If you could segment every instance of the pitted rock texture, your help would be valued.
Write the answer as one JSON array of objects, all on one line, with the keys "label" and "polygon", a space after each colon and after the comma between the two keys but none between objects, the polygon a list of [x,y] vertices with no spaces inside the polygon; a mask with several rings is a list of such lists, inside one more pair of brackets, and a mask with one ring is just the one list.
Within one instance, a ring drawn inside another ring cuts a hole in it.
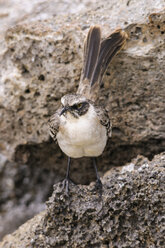
[{"label": "pitted rock texture", "polygon": [[0,9],[0,39],[3,38],[4,33],[9,27],[14,26],[19,23],[32,22],[30,21],[40,20],[44,20],[54,16],[70,14],[76,13],[80,11],[86,10],[92,8],[97,4],[97,0],[90,1],[88,0],[82,0],[81,2],[78,0],[67,1],[49,0],[50,1],[44,0],[36,0],[32,1],[26,0],[1,0]]},{"label": "pitted rock texture", "polygon": [[[102,197],[92,184],[88,186],[74,185],[70,184],[70,191],[69,198],[65,193],[62,183],[54,185],[54,190],[53,194],[47,203],[47,210],[28,222],[11,235],[5,237],[0,247],[4,248],[35,247],[39,248],[62,247],[119,247],[140,248],[144,247],[149,248],[159,248],[164,247],[164,232],[165,182],[165,153],[158,155],[150,162],[145,158],[135,164],[133,171],[119,172],[113,172],[108,176],[104,176],[103,181],[103,186]],[[27,236],[23,239],[25,235],[24,230]]]},{"label": "pitted rock texture", "polygon": [[[85,22],[86,13],[63,17],[63,19],[55,18],[18,25],[7,31],[6,36],[6,47],[1,56],[1,86],[2,88],[0,96],[1,112],[1,144],[2,152],[9,158],[19,153],[19,159],[21,159],[22,149],[27,150],[22,156],[22,161],[26,163],[28,159],[29,149],[28,144],[40,144],[49,140],[47,121],[50,116],[58,108],[60,99],[65,94],[71,92],[75,92],[79,82],[82,64],[82,57],[83,43],[89,26],[95,23],[100,23],[101,16],[105,16],[102,22],[103,36],[109,34],[115,27],[109,25],[114,22],[117,28],[118,23],[124,15],[126,10],[132,11],[133,6],[127,3],[123,12],[123,16],[116,14],[120,20],[117,21],[112,19],[114,15],[109,20],[109,15],[115,7],[109,4],[108,9],[103,5],[94,11],[89,11]],[[111,160],[112,166],[115,162],[117,158],[112,155],[116,148],[129,145],[137,145],[143,142],[148,142],[148,152],[152,157],[152,146],[156,141],[164,142],[164,121],[165,117],[164,110],[164,80],[165,76],[164,67],[164,43],[165,15],[164,11],[158,11],[153,13],[152,8],[155,9],[155,5],[151,3],[149,8],[146,13],[143,13],[143,18],[137,23],[137,13],[129,24],[130,19],[120,22],[121,26],[128,32],[130,38],[125,49],[113,62],[108,70],[101,88],[99,102],[107,107],[113,124],[113,135],[111,141],[107,147],[105,158]],[[160,152],[162,148],[160,146],[155,153]],[[95,13],[95,20],[92,21],[93,13]],[[48,165],[53,165],[52,160]],[[124,162],[118,160],[117,163]]]},{"label": "pitted rock texture", "polygon": [[[67,93],[75,92],[79,83],[82,65],[83,44],[90,25],[100,24],[104,37],[119,26],[129,34],[129,39],[125,48],[113,61],[108,69],[101,86],[99,102],[108,109],[113,125],[112,137],[108,142],[106,149],[102,157],[98,159],[98,168],[101,175],[115,165],[122,165],[141,154],[152,160],[153,156],[165,150],[165,89],[164,85],[165,77],[165,55],[164,51],[165,43],[165,20],[164,1],[147,0],[143,1],[126,0],[122,1],[109,0],[87,2],[88,0],[81,1],[81,8],[77,0],[73,1],[69,5],[68,1],[39,1],[25,4],[26,8],[21,5],[22,1],[16,0],[19,5],[15,4],[16,12],[11,7],[11,1],[1,1],[6,7],[0,14],[1,33],[0,38],[0,178],[0,210],[1,214],[0,221],[0,236],[11,231],[21,223],[43,208],[43,202],[52,194],[52,185],[58,181],[64,178],[67,164],[66,158],[62,153],[57,145],[49,138],[47,120],[59,106],[61,96]],[[74,181],[84,184],[90,183],[95,177],[90,159],[74,160],[71,166],[71,174]],[[13,27],[6,31],[4,38],[4,32],[11,23]],[[76,11],[70,6],[76,6]],[[14,220],[17,215],[17,221]]]}]

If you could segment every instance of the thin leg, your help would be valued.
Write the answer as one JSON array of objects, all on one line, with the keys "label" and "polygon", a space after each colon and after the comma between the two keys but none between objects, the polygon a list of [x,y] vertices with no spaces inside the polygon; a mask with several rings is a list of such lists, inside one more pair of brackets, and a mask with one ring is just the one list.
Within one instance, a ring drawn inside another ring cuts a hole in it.
[{"label": "thin leg", "polygon": [[71,159],[72,158],[68,157],[67,170],[66,176],[66,180],[69,180],[71,178],[69,177],[70,169]]},{"label": "thin leg", "polygon": [[63,187],[65,188],[67,195],[69,191],[69,187],[70,175],[69,177],[70,172],[69,174],[70,170],[71,159],[72,158],[68,157],[67,169],[66,178],[65,177]]},{"label": "thin leg", "polygon": [[102,183],[99,176],[97,168],[96,158],[94,156],[93,159],[93,164],[95,169],[97,181],[96,179],[96,188],[102,188]]}]

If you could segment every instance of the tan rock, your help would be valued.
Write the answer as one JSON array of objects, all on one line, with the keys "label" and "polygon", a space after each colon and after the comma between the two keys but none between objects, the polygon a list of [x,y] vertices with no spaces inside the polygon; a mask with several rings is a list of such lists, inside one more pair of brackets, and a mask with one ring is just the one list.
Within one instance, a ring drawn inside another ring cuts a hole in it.
[{"label": "tan rock", "polygon": [[[105,76],[100,92],[99,102],[106,106],[110,114],[113,126],[113,132],[102,158],[98,159],[99,172],[103,173],[108,170],[114,165],[123,165],[139,154],[145,155],[149,160],[156,154],[164,150],[165,146],[165,89],[164,85],[165,77],[165,55],[164,51],[165,43],[165,18],[164,1],[147,0],[143,1],[118,1],[114,0],[94,1],[90,4],[87,0],[81,1],[83,7],[81,11],[77,1],[65,1],[61,2],[53,1],[32,2],[27,1],[27,9],[20,5],[11,5],[11,2],[3,1],[6,7],[0,15],[1,40],[0,47],[0,151],[2,159],[2,168],[0,175],[0,190],[4,203],[1,210],[7,215],[9,207],[12,214],[12,207],[23,201],[26,207],[31,203],[36,201],[43,204],[44,199],[50,194],[51,185],[65,177],[66,160],[57,145],[49,138],[47,120],[59,105],[61,96],[69,92],[75,92],[79,82],[82,64],[83,44],[90,25],[99,24],[102,28],[103,38],[119,26],[127,31],[130,37],[124,50],[114,59]],[[96,179],[89,159],[73,160],[71,176],[77,183],[88,183]],[[5,31],[12,23],[12,27],[5,34],[5,42],[3,36]],[[15,162],[3,162],[12,158]],[[11,180],[8,185],[6,178]],[[31,210],[31,216],[35,213]],[[13,214],[11,221],[15,218]]]},{"label": "tan rock", "polygon": [[[74,16],[50,19],[41,22],[39,21],[16,26],[6,32],[6,49],[2,55],[1,64],[2,69],[1,74],[1,92],[0,96],[1,114],[1,121],[0,126],[1,134],[1,143],[4,148],[3,153],[10,157],[14,154],[18,146],[33,143],[37,144],[48,141],[49,136],[47,126],[47,121],[50,115],[56,110],[61,96],[69,92],[75,92],[78,84],[82,65],[82,55],[83,41],[87,31],[86,28],[95,23],[101,23],[104,35],[110,32],[119,25],[124,28],[129,33],[130,39],[125,49],[112,63],[104,79],[104,86],[100,93],[100,102],[106,106],[109,111],[113,124],[114,130],[111,142],[114,145],[106,149],[113,149],[121,145],[130,145],[149,140],[164,140],[164,79],[165,75],[164,70],[164,42],[165,16],[164,11],[160,11],[161,2],[156,13],[154,11],[155,7],[154,2],[150,4],[150,8],[134,15],[129,15],[126,20],[126,14],[132,13],[132,8],[136,8],[136,4],[132,6],[131,1],[122,12],[122,5],[118,8],[118,4],[99,8],[88,12],[88,17],[85,21],[86,13],[79,14]],[[95,20],[92,19],[95,12]],[[109,13],[113,14],[109,18]],[[138,19],[140,14],[142,19]]]}]

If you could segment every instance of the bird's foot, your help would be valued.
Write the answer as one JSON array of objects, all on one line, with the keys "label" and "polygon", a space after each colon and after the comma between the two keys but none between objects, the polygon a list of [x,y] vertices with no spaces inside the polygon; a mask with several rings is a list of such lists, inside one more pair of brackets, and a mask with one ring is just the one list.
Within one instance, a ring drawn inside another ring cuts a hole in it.
[{"label": "bird's foot", "polygon": [[63,182],[63,189],[68,196],[69,193],[69,181],[71,180],[67,179],[64,179]]},{"label": "bird's foot", "polygon": [[76,184],[69,178],[65,178],[63,182],[63,189],[68,196],[69,194],[69,189],[70,191],[69,186],[71,182],[74,186]]},{"label": "bird's foot", "polygon": [[100,196],[101,198],[102,196],[102,191],[103,187],[102,183],[100,179],[97,179],[96,182],[94,190],[98,192]]},{"label": "bird's foot", "polygon": [[96,182],[95,189],[98,190],[102,190],[102,183],[100,179],[97,179]]}]

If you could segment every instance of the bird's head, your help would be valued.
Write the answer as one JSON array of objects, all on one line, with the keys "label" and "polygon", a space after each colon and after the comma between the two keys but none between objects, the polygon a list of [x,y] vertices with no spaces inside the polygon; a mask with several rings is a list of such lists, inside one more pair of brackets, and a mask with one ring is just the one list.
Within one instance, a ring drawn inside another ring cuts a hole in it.
[{"label": "bird's head", "polygon": [[65,95],[61,98],[62,108],[60,115],[60,116],[62,115],[66,116],[67,112],[68,112],[75,118],[79,118],[81,116],[86,114],[90,106],[90,99],[89,101],[86,97],[79,94],[68,94],[66,95]]}]

